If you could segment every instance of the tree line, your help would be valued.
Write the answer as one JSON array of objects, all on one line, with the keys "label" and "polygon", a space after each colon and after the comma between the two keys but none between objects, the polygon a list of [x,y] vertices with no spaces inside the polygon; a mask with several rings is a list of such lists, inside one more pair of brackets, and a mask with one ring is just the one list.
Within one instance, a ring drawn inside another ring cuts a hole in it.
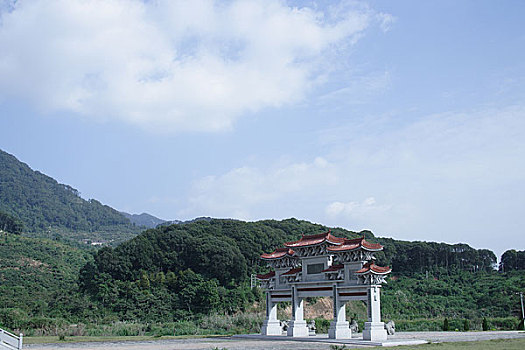
[{"label": "tree line", "polygon": [[[102,248],[94,255],[94,259],[81,270],[79,280],[80,290],[124,318],[130,315],[145,320],[155,316],[148,314],[136,315],[144,310],[156,310],[155,317],[168,318],[172,316],[185,317],[212,312],[236,312],[258,298],[248,286],[250,274],[268,271],[260,257],[262,253],[274,250],[285,242],[299,239],[302,234],[313,234],[327,231],[328,227],[294,219],[247,222],[232,220],[212,219],[183,224],[163,226],[145,231],[136,237],[114,248],[108,247]],[[392,265],[394,274],[413,274],[425,271],[491,271],[496,261],[494,253],[489,250],[477,250],[465,244],[450,245],[442,243],[400,241],[388,238],[376,238],[371,231],[355,232],[337,228],[331,230],[337,236],[351,238],[365,236],[367,240],[383,244],[386,249],[378,254],[378,264]]]}]

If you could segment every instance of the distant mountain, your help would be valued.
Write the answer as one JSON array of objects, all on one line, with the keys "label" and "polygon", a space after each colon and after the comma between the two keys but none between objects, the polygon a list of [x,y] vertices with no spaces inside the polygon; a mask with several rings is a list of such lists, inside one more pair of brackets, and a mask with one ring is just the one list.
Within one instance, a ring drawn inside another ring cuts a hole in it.
[{"label": "distant mountain", "polygon": [[[167,226],[175,224],[177,225],[181,224],[185,224],[192,223],[200,221],[205,221],[209,222],[213,220],[214,220],[214,218],[208,217],[197,217],[197,218],[189,220],[184,221],[180,220],[176,220],[164,221],[165,222],[158,224],[161,226]],[[233,220],[235,219],[231,219],[229,220]]]},{"label": "distant mountain", "polygon": [[130,238],[139,232],[131,223],[129,219],[116,210],[93,199],[85,200],[80,196],[79,191],[68,185],[61,184],[52,178],[32,169],[12,155],[0,150],[0,210],[22,221],[27,232],[37,232],[49,236],[58,234],[62,236],[68,236],[73,235],[75,240],[79,240],[93,237],[93,235],[79,235],[78,232],[93,233],[97,239],[109,241],[114,240],[117,236],[119,241]]},{"label": "distant mountain", "polygon": [[137,214],[130,214],[125,212],[121,212],[121,214],[125,216],[127,218],[134,224],[138,226],[141,226],[149,228],[154,228],[160,224],[167,222],[167,221],[156,217],[147,213]]}]

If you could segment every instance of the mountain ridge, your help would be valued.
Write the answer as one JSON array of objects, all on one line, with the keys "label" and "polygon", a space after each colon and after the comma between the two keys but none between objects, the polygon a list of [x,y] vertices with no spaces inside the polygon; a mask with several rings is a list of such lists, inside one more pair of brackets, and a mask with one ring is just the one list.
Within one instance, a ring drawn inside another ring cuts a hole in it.
[{"label": "mountain ridge", "polygon": [[[139,232],[125,216],[115,209],[94,199],[83,199],[78,190],[69,185],[60,183],[51,177],[33,169],[28,165],[7,152],[0,150],[0,210],[22,221],[28,233],[49,237],[56,235],[68,238],[73,236],[75,240],[90,238],[90,233],[104,240],[115,240],[115,232],[119,241],[130,238]],[[86,233],[79,237],[78,232]]]},{"label": "mountain ridge", "polygon": [[141,226],[149,228],[154,228],[159,225],[168,222],[167,220],[164,220],[147,213],[144,212],[140,214],[132,214],[125,212],[119,212],[131,221],[131,223],[132,223],[138,226]]}]

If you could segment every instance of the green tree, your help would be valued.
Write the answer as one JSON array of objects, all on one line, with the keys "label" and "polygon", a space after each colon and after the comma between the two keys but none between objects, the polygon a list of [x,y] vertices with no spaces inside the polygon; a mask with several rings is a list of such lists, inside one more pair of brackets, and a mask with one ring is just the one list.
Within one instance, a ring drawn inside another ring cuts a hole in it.
[{"label": "green tree", "polygon": [[139,282],[139,285],[142,290],[148,290],[150,287],[150,281],[148,276],[146,272],[142,272]]},{"label": "green tree", "polygon": [[525,328],[524,324],[525,319],[522,318],[518,324],[517,329],[520,330],[524,330]]},{"label": "green tree", "polygon": [[443,331],[449,331],[450,327],[449,329],[449,322],[447,318],[445,318],[443,324]]},{"label": "green tree", "polygon": [[21,221],[10,215],[6,213],[2,212],[0,212],[0,233],[4,232],[6,241],[7,241],[7,237],[8,233],[17,234],[21,234],[23,230],[24,227]]},{"label": "green tree", "polygon": [[487,320],[485,316],[482,321],[482,330],[485,331],[489,330],[489,325]]}]

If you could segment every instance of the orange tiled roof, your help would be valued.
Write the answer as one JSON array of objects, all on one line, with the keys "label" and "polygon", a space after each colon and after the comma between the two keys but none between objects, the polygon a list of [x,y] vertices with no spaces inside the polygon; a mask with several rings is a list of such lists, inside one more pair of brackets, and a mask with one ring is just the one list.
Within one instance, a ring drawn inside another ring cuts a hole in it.
[{"label": "orange tiled roof", "polygon": [[372,262],[366,264],[359,270],[354,273],[359,274],[364,274],[368,272],[371,272],[379,274],[386,274],[392,271],[390,267],[381,267],[376,265]]},{"label": "orange tiled roof", "polygon": [[335,264],[337,265],[333,265],[326,269],[321,272],[328,272],[337,271],[344,268],[344,265],[342,264]]},{"label": "orange tiled roof", "polygon": [[274,251],[275,252],[269,253],[265,253],[261,255],[262,260],[263,259],[279,259],[285,256],[285,255],[292,256],[295,254],[293,250],[285,247],[286,248],[279,248]]},{"label": "orange tiled roof", "polygon": [[257,279],[264,280],[269,279],[275,276],[275,271],[271,271],[265,274],[258,274],[256,275]]},{"label": "orange tiled roof", "polygon": [[293,268],[288,271],[287,272],[282,274],[283,276],[286,275],[294,275],[302,271],[302,268],[300,267],[296,267],[298,268]]},{"label": "orange tiled roof", "polygon": [[284,246],[292,248],[297,247],[302,247],[320,244],[320,243],[327,242],[333,244],[339,245],[344,242],[344,238],[336,237],[332,235],[330,230],[324,233],[312,235],[303,235],[300,240],[292,242],[286,242]]},{"label": "orange tiled roof", "polygon": [[354,250],[362,247],[363,248],[374,251],[381,250],[384,248],[381,244],[367,242],[364,237],[354,239],[345,239],[342,245],[328,247],[327,249],[328,251],[337,252],[343,251]]}]

